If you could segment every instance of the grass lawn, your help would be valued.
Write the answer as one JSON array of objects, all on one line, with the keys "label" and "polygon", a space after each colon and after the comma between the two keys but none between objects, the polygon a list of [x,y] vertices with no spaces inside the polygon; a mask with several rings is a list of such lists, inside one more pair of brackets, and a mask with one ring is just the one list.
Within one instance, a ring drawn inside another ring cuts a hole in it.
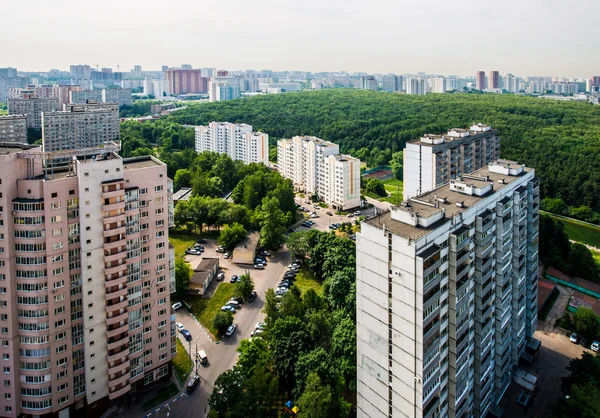
[{"label": "grass lawn", "polygon": [[158,391],[155,396],[143,402],[142,403],[142,407],[145,411],[169,399],[179,393],[178,389],[174,383],[170,383],[159,390]]},{"label": "grass lawn", "polygon": [[192,234],[182,230],[171,230],[169,233],[169,239],[175,250],[175,258],[182,258],[185,254],[185,250],[195,244],[197,238],[197,234]]},{"label": "grass lawn", "polygon": [[187,351],[178,338],[177,339],[177,354],[172,362],[176,373],[179,378],[180,382],[184,383],[191,370],[193,366],[192,360],[190,358]]},{"label": "grass lawn", "polygon": [[316,279],[314,277],[310,271],[306,268],[302,268],[298,273],[294,282],[294,285],[300,289],[303,294],[309,289],[314,289],[318,295],[322,294],[322,284]]},{"label": "grass lawn", "polygon": [[400,180],[394,179],[384,180],[384,185],[385,189],[390,195],[389,197],[380,199],[383,201],[386,201],[394,204],[398,204],[402,202],[403,182]]},{"label": "grass lawn", "polygon": [[214,294],[211,298],[206,298],[199,296],[186,298],[186,301],[191,305],[193,313],[203,326],[207,329],[217,338],[219,337],[216,330],[213,326],[213,320],[215,316],[226,303],[233,295],[237,284],[235,284],[221,282]]},{"label": "grass lawn", "polygon": [[600,227],[596,227],[592,226],[572,220],[563,218],[555,217],[549,214],[547,214],[557,220],[561,221],[564,225],[570,240],[579,242],[593,246],[600,249]]},{"label": "grass lawn", "polygon": [[539,315],[538,315],[541,320],[545,320],[548,314],[552,308],[557,299],[559,295],[559,291],[555,291],[557,292],[554,292],[550,300],[545,305],[543,310],[539,312]]}]

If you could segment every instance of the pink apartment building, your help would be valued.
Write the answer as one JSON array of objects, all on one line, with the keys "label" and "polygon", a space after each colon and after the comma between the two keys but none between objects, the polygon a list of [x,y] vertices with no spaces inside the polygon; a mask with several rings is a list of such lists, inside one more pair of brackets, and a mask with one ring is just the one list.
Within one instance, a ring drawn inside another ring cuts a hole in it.
[{"label": "pink apartment building", "polygon": [[71,165],[46,172],[41,163],[45,157],[40,147],[23,144],[7,144],[0,147],[0,360],[2,364],[0,406],[0,417],[35,416],[69,417],[74,415],[101,416],[107,409],[171,373],[171,360],[175,352],[175,324],[170,305],[170,292],[175,289],[168,238],[170,216],[170,182],[165,164],[151,156],[126,159],[109,152],[73,157]]}]

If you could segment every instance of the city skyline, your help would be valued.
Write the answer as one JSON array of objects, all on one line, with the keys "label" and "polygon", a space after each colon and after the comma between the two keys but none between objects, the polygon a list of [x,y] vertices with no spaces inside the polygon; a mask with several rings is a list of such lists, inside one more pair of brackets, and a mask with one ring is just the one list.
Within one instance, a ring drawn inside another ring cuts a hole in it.
[{"label": "city skyline", "polygon": [[[10,59],[0,65],[33,70],[43,62],[46,68],[66,68],[73,63],[86,62],[93,66],[130,68],[139,63],[145,68],[160,69],[165,63],[188,63],[195,67],[238,68],[272,68],[305,71],[337,71],[383,73],[475,74],[477,70],[492,69],[505,73],[575,77],[589,77],[600,65],[600,58],[589,53],[598,45],[598,30],[591,25],[567,25],[563,23],[600,11],[600,5],[583,0],[558,13],[556,1],[548,0],[526,5],[510,0],[497,8],[464,0],[447,5],[437,1],[421,2],[413,7],[380,0],[366,8],[359,1],[322,3],[310,0],[301,8],[269,0],[263,0],[257,5],[236,0],[199,6],[173,3],[167,8],[150,8],[138,0],[132,0],[128,6],[134,13],[113,13],[122,4],[112,0],[92,15],[85,13],[80,4],[67,0],[60,9],[38,1],[27,8],[18,4],[5,11],[6,17],[0,40],[0,47]],[[33,36],[15,38],[11,33],[15,33],[23,15],[36,22]],[[126,41],[130,48],[116,48],[124,42],[123,34],[129,30],[134,36]],[[486,31],[473,31],[473,26],[483,21]],[[224,15],[230,24],[222,25]],[[240,49],[240,43],[253,46]],[[72,36],[85,31],[86,36]],[[106,31],[108,21],[112,30]],[[187,13],[179,13],[186,6]],[[236,50],[234,54],[222,52]]]}]

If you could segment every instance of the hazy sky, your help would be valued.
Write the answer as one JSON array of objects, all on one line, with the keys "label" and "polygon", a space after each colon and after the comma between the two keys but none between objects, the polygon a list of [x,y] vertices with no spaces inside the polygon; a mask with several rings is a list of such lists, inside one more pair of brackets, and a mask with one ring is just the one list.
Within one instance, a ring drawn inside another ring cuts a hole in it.
[{"label": "hazy sky", "polygon": [[187,62],[195,67],[324,71],[353,71],[406,73],[424,71],[428,73],[473,75],[477,70],[495,70],[523,75],[589,76],[600,73],[600,2],[596,0],[366,0],[100,0],[20,0],[2,8],[0,31],[0,67],[11,66],[24,70],[68,69],[69,64],[90,64],[127,70],[140,63],[144,69],[160,69],[161,65],[179,66]]}]

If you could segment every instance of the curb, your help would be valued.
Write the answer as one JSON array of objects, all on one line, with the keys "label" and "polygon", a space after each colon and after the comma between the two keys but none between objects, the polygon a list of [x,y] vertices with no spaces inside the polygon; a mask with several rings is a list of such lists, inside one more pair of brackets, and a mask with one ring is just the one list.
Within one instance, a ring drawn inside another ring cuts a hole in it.
[{"label": "curb", "polygon": [[215,341],[211,335],[206,329],[191,312],[190,315],[199,326],[209,339],[209,340],[215,344],[219,344],[222,341],[223,337],[217,341]]}]

